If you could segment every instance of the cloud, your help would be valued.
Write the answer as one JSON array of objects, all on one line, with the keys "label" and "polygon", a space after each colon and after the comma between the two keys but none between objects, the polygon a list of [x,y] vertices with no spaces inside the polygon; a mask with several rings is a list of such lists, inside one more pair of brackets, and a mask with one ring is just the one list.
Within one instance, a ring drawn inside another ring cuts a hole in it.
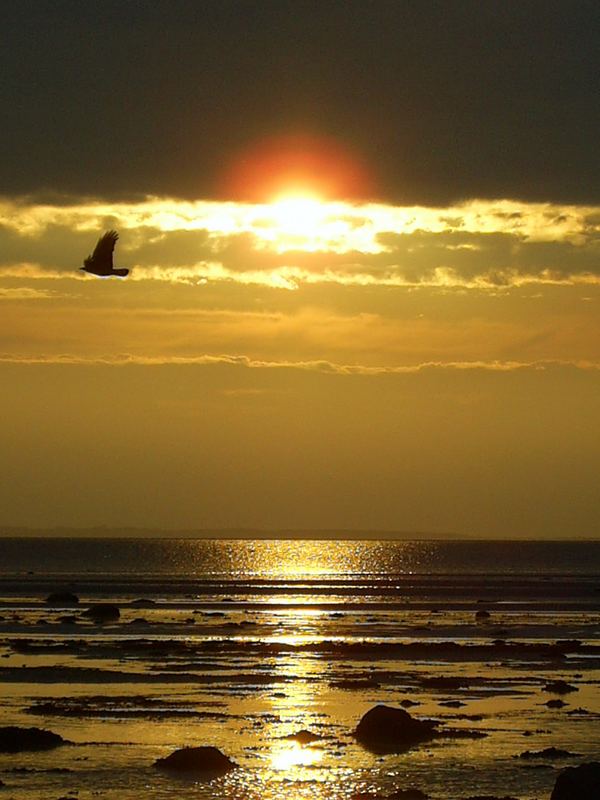
[{"label": "cloud", "polygon": [[4,288],[0,287],[0,300],[34,300],[55,298],[60,295],[58,293],[48,290],[29,287],[24,287]]},{"label": "cloud", "polygon": [[53,205],[5,198],[0,204],[0,277],[82,279],[77,269],[103,229],[115,226],[121,233],[116,259],[119,264],[133,269],[130,280],[190,284],[220,281],[295,290],[300,284],[329,283],[343,286],[436,287],[491,289],[532,284],[600,284],[600,209],[591,207],[475,200],[448,208],[398,207],[373,204],[317,203],[306,223],[280,215],[275,206],[147,198],[138,202],[108,204],[86,200]]},{"label": "cloud", "polygon": [[[53,303],[4,300],[0,326],[0,349],[17,357],[70,353],[76,357],[113,359],[123,353],[150,359],[185,359],[235,353],[254,361],[359,364],[376,369],[425,363],[576,361],[600,361],[600,320],[595,306],[600,299],[599,289],[549,286],[533,293],[517,288],[496,295],[486,292],[472,293],[427,288],[398,292],[381,287],[361,288],[302,284],[296,292],[280,292],[267,286],[253,289],[235,283],[217,282],[189,291],[186,287],[151,283],[92,281],[79,283],[79,294],[59,295]],[[47,284],[33,282],[46,292]]]},{"label": "cloud", "polygon": [[[347,376],[366,376],[407,375],[425,372],[454,372],[458,371],[505,372],[526,371],[535,372],[568,369],[587,372],[600,371],[600,362],[547,360],[533,361],[486,361],[438,362],[430,361],[407,366],[374,366],[355,364],[340,364],[325,360],[301,361],[266,361],[238,355],[160,356],[143,356],[132,354],[99,357],[62,353],[51,355],[32,355],[16,356],[0,352],[0,364],[25,365],[114,366],[144,366],[149,367],[170,366],[227,367],[254,370],[295,370]],[[244,389],[238,391],[252,393],[257,391]],[[235,389],[232,394],[239,392]]]}]

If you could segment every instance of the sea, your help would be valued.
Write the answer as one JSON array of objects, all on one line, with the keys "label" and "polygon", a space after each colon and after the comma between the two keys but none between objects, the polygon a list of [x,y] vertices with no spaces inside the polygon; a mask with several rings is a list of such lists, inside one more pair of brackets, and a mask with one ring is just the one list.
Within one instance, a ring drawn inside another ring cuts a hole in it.
[{"label": "sea", "polygon": [[[557,776],[564,768],[600,759],[600,541],[367,540],[263,539],[31,538],[0,538],[0,789],[2,796],[16,800],[168,800],[241,800],[394,798],[448,800],[486,797],[549,800]],[[360,719],[377,705],[401,709],[417,720],[433,720],[435,736],[402,748],[373,747],[356,734]],[[216,746],[236,767],[219,776],[168,771],[154,763],[183,747]],[[47,729],[64,741],[49,750],[6,752],[7,726]],[[103,619],[97,614],[98,604],[111,604]]]}]

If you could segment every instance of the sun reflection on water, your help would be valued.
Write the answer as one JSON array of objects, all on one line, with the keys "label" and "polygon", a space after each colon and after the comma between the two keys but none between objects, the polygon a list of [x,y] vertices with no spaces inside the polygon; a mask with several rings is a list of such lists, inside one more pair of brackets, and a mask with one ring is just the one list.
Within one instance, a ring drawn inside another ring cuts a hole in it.
[{"label": "sun reflection on water", "polygon": [[[408,575],[446,570],[438,557],[439,544],[434,542],[400,541],[317,540],[313,539],[280,540],[205,540],[169,542],[169,548],[159,551],[161,567],[185,574],[192,572],[205,578],[246,580],[311,581],[330,578],[344,581],[394,575]],[[150,554],[145,551],[144,557],[147,561]]]},{"label": "sun reflection on water", "polygon": [[304,746],[296,742],[290,743],[285,742],[277,745],[276,749],[271,753],[270,758],[271,765],[274,770],[281,771],[293,771],[293,768],[300,767],[309,767],[317,764],[323,759],[323,751],[317,748]]}]

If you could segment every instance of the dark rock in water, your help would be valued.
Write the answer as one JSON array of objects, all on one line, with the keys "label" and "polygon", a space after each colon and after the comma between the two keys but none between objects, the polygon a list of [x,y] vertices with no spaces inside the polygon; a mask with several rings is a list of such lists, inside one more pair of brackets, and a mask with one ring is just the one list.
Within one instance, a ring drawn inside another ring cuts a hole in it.
[{"label": "dark rock in water", "polygon": [[571,767],[562,771],[557,778],[550,800],[597,800],[600,796],[600,762],[591,762],[582,764],[576,767]]},{"label": "dark rock in water", "polygon": [[77,623],[77,619],[76,615],[64,615],[59,618],[59,622],[63,624],[75,624]]},{"label": "dark rock in water", "polygon": [[543,705],[545,705],[549,708],[562,708],[569,704],[559,699],[553,699],[548,701]]},{"label": "dark rock in water", "polygon": [[435,730],[436,722],[429,720],[417,720],[404,710],[382,705],[378,705],[366,712],[361,719],[355,731],[356,739],[367,749],[379,754],[402,752],[419,743],[431,740],[436,734]]},{"label": "dark rock in water", "polygon": [[488,611],[484,610],[478,610],[475,615],[475,619],[479,621],[488,620],[491,618],[491,614]]},{"label": "dark rock in water", "polygon": [[409,699],[404,699],[398,704],[404,708],[409,708],[415,706],[420,705],[420,701],[413,701]]},{"label": "dark rock in water", "polygon": [[563,680],[557,680],[549,683],[545,685],[543,689],[544,691],[556,694],[565,694],[578,691],[578,688],[574,686],[569,684]]},{"label": "dark rock in water", "polygon": [[554,760],[572,757],[578,757],[580,754],[570,752],[566,750],[562,750],[554,747],[550,747],[540,751],[526,751],[520,754],[517,758],[526,759],[536,759],[538,758]]},{"label": "dark rock in water", "polygon": [[109,603],[99,603],[89,607],[84,615],[90,618],[95,622],[100,623],[115,621],[120,618],[120,611],[117,606]]},{"label": "dark rock in water", "polygon": [[303,746],[322,739],[322,737],[307,730],[301,730],[296,733],[290,734],[281,738],[295,741]]},{"label": "dark rock in water", "polygon": [[329,685],[333,688],[348,690],[366,690],[379,688],[380,685],[377,681],[369,679],[358,679],[354,680],[350,679],[343,679],[345,680],[334,681]]},{"label": "dark rock in water", "polygon": [[443,730],[437,733],[438,736],[447,738],[460,739],[474,739],[485,738],[489,735],[487,732],[470,729],[460,728],[444,728]]},{"label": "dark rock in water", "polygon": [[11,753],[26,751],[38,751],[51,749],[67,743],[61,736],[50,731],[35,727],[27,728],[12,726],[0,727],[0,752]]},{"label": "dark rock in water", "polygon": [[459,700],[447,700],[445,701],[440,701],[439,704],[440,706],[454,708],[458,708],[462,707],[467,704]]},{"label": "dark rock in water", "polygon": [[133,607],[137,607],[144,608],[156,605],[155,601],[151,599],[142,598],[138,598],[138,599],[131,601],[130,605]]},{"label": "dark rock in water", "polygon": [[47,596],[45,603],[51,606],[66,607],[80,604],[79,603],[79,597],[73,593],[65,591],[66,592],[54,592]]},{"label": "dark rock in water", "polygon": [[224,774],[238,766],[214,746],[200,746],[198,747],[188,747],[174,751],[167,757],[158,759],[154,762],[154,766],[166,770],[183,773],[201,774],[211,777]]}]

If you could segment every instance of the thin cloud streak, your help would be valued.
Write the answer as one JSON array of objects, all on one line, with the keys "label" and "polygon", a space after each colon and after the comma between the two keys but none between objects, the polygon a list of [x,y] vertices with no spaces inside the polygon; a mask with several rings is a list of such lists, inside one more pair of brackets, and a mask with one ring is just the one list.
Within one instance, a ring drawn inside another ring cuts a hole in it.
[{"label": "thin cloud streak", "polygon": [[0,301],[25,300],[39,300],[54,299],[65,296],[53,291],[28,287],[24,287],[4,288],[0,287]]},{"label": "thin cloud streak", "polygon": [[66,353],[51,355],[30,355],[16,356],[8,354],[0,354],[0,364],[32,365],[113,366],[225,366],[264,370],[288,369],[350,376],[354,375],[376,376],[414,374],[429,371],[486,371],[490,372],[545,371],[560,369],[572,369],[589,372],[600,371],[600,362],[555,360],[523,361],[471,361],[455,362],[429,361],[414,365],[396,366],[374,366],[339,364],[324,360],[306,361],[271,361],[259,360],[240,355],[160,356],[141,356],[130,354],[100,357],[75,355]]},{"label": "thin cloud streak", "polygon": [[[201,262],[195,266],[187,267],[136,266],[127,279],[132,282],[154,282],[178,285],[199,286],[212,282],[226,282],[249,286],[254,285],[293,291],[303,284],[313,285],[328,284],[352,287],[442,288],[472,289],[500,291],[533,285],[550,286],[600,286],[600,274],[588,272],[565,275],[553,270],[545,270],[540,273],[520,273],[514,269],[485,272],[470,278],[462,276],[457,270],[438,266],[420,279],[410,279],[401,275],[386,275],[380,276],[365,272],[346,273],[329,269],[315,272],[293,266],[261,271],[240,271],[229,269],[218,263]],[[67,272],[45,268],[38,264],[26,263],[0,267],[0,278],[12,278],[32,280],[58,280],[89,281],[96,280],[75,271]]]}]

